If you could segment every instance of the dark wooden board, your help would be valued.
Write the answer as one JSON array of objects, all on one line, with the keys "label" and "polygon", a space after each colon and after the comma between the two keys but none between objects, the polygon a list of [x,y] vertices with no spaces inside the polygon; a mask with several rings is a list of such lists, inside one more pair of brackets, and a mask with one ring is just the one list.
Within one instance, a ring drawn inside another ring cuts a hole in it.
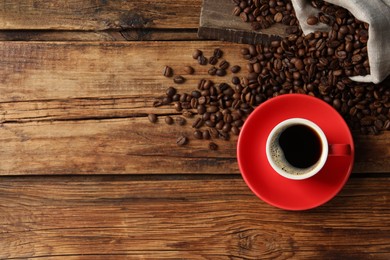
[{"label": "dark wooden board", "polygon": [[49,257],[83,259],[99,259],[103,259],[127,257],[141,259],[292,259],[390,259],[390,214],[389,201],[390,195],[389,178],[352,178],[338,196],[325,205],[310,211],[298,212],[284,211],[268,205],[254,196],[239,176],[227,178],[220,176],[191,176],[173,179],[169,176],[144,176],[137,177],[125,176],[61,177],[38,176],[34,177],[0,177],[0,259],[26,258],[35,259]]},{"label": "dark wooden board", "polygon": [[240,18],[233,15],[232,13],[234,6],[233,2],[230,0],[204,0],[202,5],[198,35],[200,38],[207,39],[227,41],[239,43],[247,43],[251,44],[269,42],[275,39],[280,39],[283,37],[287,36],[285,30],[288,26],[281,24],[275,24],[269,28],[259,31],[253,31],[251,28],[250,23],[244,23]]},{"label": "dark wooden board", "polygon": [[90,0],[77,1],[73,0],[52,0],[48,1],[28,0],[21,0],[15,1],[0,1],[0,30],[71,30],[86,31],[109,30],[119,30],[143,28],[198,28],[198,23],[201,4],[201,0],[179,0],[172,1],[162,0],[144,1]]}]

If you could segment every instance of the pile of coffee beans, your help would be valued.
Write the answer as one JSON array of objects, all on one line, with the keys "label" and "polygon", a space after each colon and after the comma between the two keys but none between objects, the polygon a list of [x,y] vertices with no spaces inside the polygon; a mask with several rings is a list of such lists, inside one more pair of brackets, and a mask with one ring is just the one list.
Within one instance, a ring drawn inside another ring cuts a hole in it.
[{"label": "pile of coffee beans", "polygon": [[279,0],[278,1],[272,0],[232,0],[235,5],[233,10],[233,14],[240,17],[243,22],[250,22],[253,30],[265,29],[276,23],[280,23],[291,26],[296,27],[292,30],[298,30],[298,22],[296,17],[292,6],[291,1]]},{"label": "pile of coffee beans", "polygon": [[[246,117],[253,109],[250,105],[240,101],[240,95],[236,94],[238,92],[227,82],[217,84],[210,79],[200,79],[197,88],[190,93],[178,93],[176,88],[170,86],[166,91],[165,96],[154,101],[153,106],[158,107],[164,105],[172,105],[175,110],[182,114],[174,119],[170,116],[165,116],[165,123],[169,125],[176,123],[181,126],[186,125],[187,119],[192,118],[193,138],[198,139],[209,140],[218,139],[229,140],[231,134],[238,135]],[[230,66],[229,62],[223,58],[223,50],[216,48],[210,58],[206,58],[202,50],[195,50],[191,56],[202,66],[209,65],[208,76],[223,77],[229,74],[233,75],[241,71],[241,67],[237,65]],[[184,83],[186,79],[180,75],[175,76],[172,68],[166,65],[163,69],[163,75],[167,77],[173,77],[173,83],[180,84]],[[180,146],[185,145],[189,142],[189,138],[185,136],[180,136],[176,143]],[[149,114],[148,118],[151,123],[156,123],[158,119],[157,115],[153,114]],[[190,75],[194,74],[195,69],[187,65],[183,70]],[[214,142],[210,141],[208,147],[211,150],[218,150],[218,145]],[[236,76],[232,76],[232,83],[236,85],[240,85],[240,79]],[[178,81],[179,76],[182,80]]]},{"label": "pile of coffee beans", "polygon": [[[193,138],[198,139],[209,140],[208,149],[217,150],[218,146],[213,140],[218,139],[229,140],[231,134],[238,135],[245,120],[255,107],[267,100],[276,96],[291,93],[307,94],[321,99],[333,106],[344,118],[352,129],[357,129],[364,134],[378,134],[384,130],[390,130],[390,78],[379,84],[353,82],[348,76],[369,74],[369,65],[367,51],[368,25],[356,19],[346,10],[320,0],[312,1],[312,5],[321,10],[318,16],[312,16],[307,19],[308,24],[325,23],[332,27],[330,32],[319,32],[303,35],[298,27],[285,39],[273,41],[269,44],[251,45],[241,48],[242,58],[247,60],[246,75],[239,77],[235,74],[242,69],[236,65],[232,66],[224,57],[223,51],[218,48],[207,58],[202,50],[196,50],[191,54],[200,66],[209,65],[208,77],[200,80],[196,89],[189,93],[178,93],[175,87],[169,87],[166,91],[165,96],[156,100],[153,106],[171,105],[181,115],[174,119],[169,116],[165,117],[165,123],[170,124],[186,125],[186,120],[192,117]],[[297,24],[290,1],[256,1],[248,0],[246,1],[235,1],[237,7],[249,17],[254,17],[261,24],[264,20],[256,17],[262,17],[268,21],[272,15],[274,22]],[[163,70],[163,76],[172,77],[175,84],[183,84],[186,80],[182,75],[175,75],[172,67],[166,66]],[[217,84],[210,77],[225,77],[230,74],[232,80]],[[189,136],[180,136],[176,142],[179,146],[189,144]],[[196,73],[194,68],[188,66],[183,70],[189,75]],[[157,122],[157,115],[151,114],[148,119],[153,123]],[[281,21],[279,16],[275,19],[277,13],[282,15]]]},{"label": "pile of coffee beans", "polygon": [[[340,74],[339,68],[343,68],[343,74],[349,76],[369,74],[369,64],[367,51],[368,31],[368,24],[358,20],[347,10],[341,7],[330,4],[322,0],[315,0],[311,1],[312,6],[319,9],[319,16],[309,16],[306,22],[310,25],[314,25],[320,22],[332,27],[329,33],[322,33],[310,34],[304,37],[298,23],[290,0],[262,0],[258,1],[248,0],[234,0],[235,6],[233,14],[243,17],[250,17],[251,19],[243,19],[244,22],[251,21],[254,30],[267,28],[274,23],[282,23],[290,26],[287,33],[291,33],[288,40],[289,45],[295,46],[301,57],[305,56],[309,56],[307,52],[309,49],[311,58],[320,58],[324,67],[331,65],[331,70],[337,70],[336,74]],[[339,62],[340,66],[334,65]],[[299,37],[303,37],[304,41]],[[333,61],[332,65],[329,61]]]}]

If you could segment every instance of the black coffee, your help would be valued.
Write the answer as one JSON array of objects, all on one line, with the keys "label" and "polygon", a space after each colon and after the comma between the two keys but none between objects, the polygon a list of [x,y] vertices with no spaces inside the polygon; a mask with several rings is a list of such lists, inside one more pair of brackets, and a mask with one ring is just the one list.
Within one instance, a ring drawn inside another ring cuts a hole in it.
[{"label": "black coffee", "polygon": [[282,132],[279,138],[279,144],[284,153],[285,159],[293,166],[299,168],[307,168],[315,164],[319,160],[322,150],[322,145],[318,134],[309,127],[302,125],[293,125]]}]

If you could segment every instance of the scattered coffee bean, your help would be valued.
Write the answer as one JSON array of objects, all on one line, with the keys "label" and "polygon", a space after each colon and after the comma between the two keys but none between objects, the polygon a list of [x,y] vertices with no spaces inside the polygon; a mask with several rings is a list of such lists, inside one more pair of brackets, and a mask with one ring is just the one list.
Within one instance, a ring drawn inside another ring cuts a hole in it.
[{"label": "scattered coffee bean", "polygon": [[165,116],[165,120],[166,124],[171,125],[175,122],[174,121],[172,117],[171,116],[167,116],[166,118]]},{"label": "scattered coffee bean", "polygon": [[216,75],[221,77],[226,75],[226,70],[219,68],[218,70],[217,68]]},{"label": "scattered coffee bean", "polygon": [[231,130],[234,135],[239,135],[240,131],[238,127],[236,126],[232,126]]},{"label": "scattered coffee bean", "polygon": [[211,136],[209,130],[205,130],[204,132],[203,130],[202,136],[203,134],[203,139],[208,140],[212,137]]},{"label": "scattered coffee bean", "polygon": [[192,55],[193,59],[198,59],[199,56],[203,55],[202,51],[201,51],[197,49],[197,50],[194,51]]},{"label": "scattered coffee bean", "polygon": [[318,20],[319,21],[317,17],[315,16],[310,16],[306,19],[308,20],[306,21],[308,25],[314,25],[318,24]]},{"label": "scattered coffee bean", "polygon": [[158,118],[157,117],[155,114],[150,114],[149,113],[148,118],[151,123],[156,123]]},{"label": "scattered coffee bean", "polygon": [[163,104],[162,100],[156,100],[153,102],[153,106],[156,107],[162,106]]},{"label": "scattered coffee bean", "polygon": [[199,129],[203,124],[204,123],[202,119],[201,118],[197,118],[192,125],[193,128]]},{"label": "scattered coffee bean", "polygon": [[163,75],[166,77],[171,77],[173,75],[173,71],[171,67],[167,66],[165,66],[163,70]]},{"label": "scattered coffee bean", "polygon": [[214,53],[213,51],[214,57],[218,58],[218,59],[222,57],[223,53],[223,52],[220,48],[216,48],[215,50],[214,48]]},{"label": "scattered coffee bean", "polygon": [[219,137],[219,133],[217,129],[213,128],[209,128],[210,135],[214,138],[218,138]]},{"label": "scattered coffee bean", "polygon": [[189,118],[193,117],[194,113],[190,111],[186,110],[187,111],[183,111],[182,115],[187,118]]},{"label": "scattered coffee bean", "polygon": [[208,70],[208,74],[212,76],[215,75],[216,75],[217,71],[217,68],[213,67],[212,67]]},{"label": "scattered coffee bean", "polygon": [[184,136],[180,136],[176,141],[177,145],[179,146],[183,146],[187,144],[188,142],[188,138]]},{"label": "scattered coffee bean", "polygon": [[197,58],[199,59],[197,59],[199,64],[202,65],[207,65],[208,61],[207,58],[202,55]]},{"label": "scattered coffee bean", "polygon": [[175,76],[173,80],[175,82],[173,83],[179,84],[183,84],[185,82],[185,78],[179,75],[180,76]]},{"label": "scattered coffee bean", "polygon": [[241,69],[241,67],[237,65],[235,65],[231,67],[231,72],[234,73],[238,73]]},{"label": "scattered coffee bean", "polygon": [[193,67],[189,66],[185,66],[184,69],[185,72],[190,75],[194,74],[195,71]]},{"label": "scattered coffee bean", "polygon": [[210,150],[217,150],[218,149],[218,145],[216,143],[212,142],[210,142],[208,146]]},{"label": "scattered coffee bean", "polygon": [[172,102],[172,98],[169,96],[165,96],[162,100],[162,104],[165,105],[166,105]]},{"label": "scattered coffee bean", "polygon": [[218,63],[218,58],[214,56],[211,56],[209,59],[209,63],[210,65],[214,65]]},{"label": "scattered coffee bean", "polygon": [[193,134],[196,139],[202,139],[203,137],[203,135],[201,131],[199,130],[195,130]]},{"label": "scattered coffee bean", "polygon": [[166,91],[166,95],[169,97],[173,97],[176,93],[176,89],[173,87],[169,87]]},{"label": "scattered coffee bean", "polygon": [[183,110],[182,105],[182,103],[178,102],[174,104],[174,109],[179,112]]},{"label": "scattered coffee bean", "polygon": [[230,63],[225,60],[221,60],[219,64],[219,68],[225,70],[229,67]]},{"label": "scattered coffee bean", "polygon": [[233,84],[238,85],[240,83],[240,79],[236,76],[232,77],[232,80],[231,80]]},{"label": "scattered coffee bean", "polygon": [[186,123],[186,119],[182,117],[176,117],[176,123],[181,126],[185,125]]}]

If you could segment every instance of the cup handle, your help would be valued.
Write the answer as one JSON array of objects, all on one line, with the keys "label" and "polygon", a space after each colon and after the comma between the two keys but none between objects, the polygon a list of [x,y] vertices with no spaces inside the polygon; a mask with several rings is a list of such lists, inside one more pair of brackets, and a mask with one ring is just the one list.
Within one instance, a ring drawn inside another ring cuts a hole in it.
[{"label": "cup handle", "polygon": [[329,155],[334,156],[346,156],[351,155],[351,146],[348,144],[329,144]]}]

